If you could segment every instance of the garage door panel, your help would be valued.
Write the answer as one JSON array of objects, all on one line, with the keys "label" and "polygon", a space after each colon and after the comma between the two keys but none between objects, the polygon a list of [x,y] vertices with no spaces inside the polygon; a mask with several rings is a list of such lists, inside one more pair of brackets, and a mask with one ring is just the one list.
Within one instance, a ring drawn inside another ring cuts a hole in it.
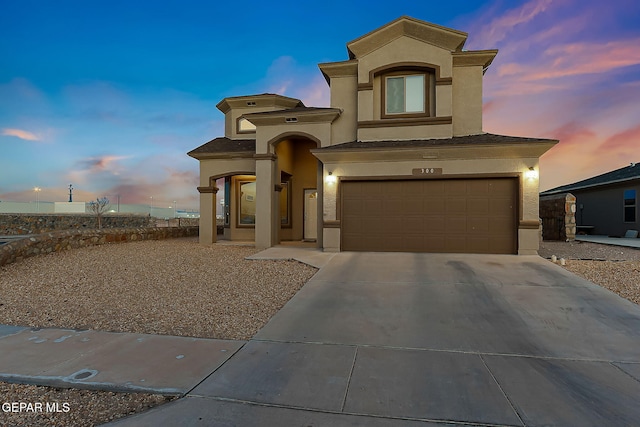
[{"label": "garage door panel", "polygon": [[473,215],[486,215],[490,213],[490,201],[487,199],[477,199],[473,198],[467,200],[467,208],[469,213]]},{"label": "garage door panel", "polygon": [[517,230],[516,213],[517,179],[447,179],[341,182],[342,201],[341,232],[343,250],[479,253],[515,253]]},{"label": "garage door panel", "polygon": [[428,225],[426,222],[424,217],[418,216],[413,216],[411,217],[407,217],[402,221],[398,224],[401,228],[401,232],[409,237],[413,234],[425,234],[428,230]]},{"label": "garage door panel", "polygon": [[457,216],[455,217],[449,217],[445,218],[445,228],[449,234],[459,234],[467,232],[466,223],[466,217],[462,216]]},{"label": "garage door panel", "polygon": [[451,195],[466,196],[467,192],[467,183],[463,180],[451,180],[447,181],[442,181],[445,183],[444,190],[444,195]]},{"label": "garage door panel", "polygon": [[489,218],[485,217],[471,217],[467,219],[467,224],[466,228],[467,232],[474,234],[478,234],[482,233],[486,234],[489,233]]},{"label": "garage door panel", "polygon": [[485,197],[490,194],[490,183],[485,180],[468,180],[467,183],[467,193],[470,195],[484,196]]},{"label": "garage door panel", "polygon": [[371,212],[375,212],[381,210],[383,207],[384,201],[380,199],[366,199],[361,203],[362,209],[362,214],[366,214]]},{"label": "garage door panel", "polygon": [[437,215],[441,215],[446,213],[446,201],[442,198],[436,198],[429,194],[429,197],[424,200],[423,205],[424,212],[428,214]]},{"label": "garage door panel", "polygon": [[446,221],[445,217],[439,216],[441,217],[430,216],[426,218],[425,226],[426,225],[427,232],[438,234],[439,233],[443,233],[446,229]]},{"label": "garage door panel", "polygon": [[415,197],[415,195],[411,195],[410,197],[402,201],[400,205],[400,208],[404,214],[411,215],[419,215],[424,213],[425,209],[425,200],[420,197]]},{"label": "garage door panel", "polygon": [[446,213],[451,215],[460,214],[467,214],[467,199],[458,197],[452,199],[446,200],[446,210],[445,208]]}]

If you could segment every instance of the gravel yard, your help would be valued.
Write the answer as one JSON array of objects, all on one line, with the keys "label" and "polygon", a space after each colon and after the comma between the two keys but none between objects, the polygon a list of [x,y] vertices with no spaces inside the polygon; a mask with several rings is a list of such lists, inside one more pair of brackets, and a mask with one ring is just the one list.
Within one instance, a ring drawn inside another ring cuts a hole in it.
[{"label": "gravel yard", "polygon": [[[232,246],[202,246],[197,243],[197,237],[96,246],[30,258],[0,268],[0,323],[26,326],[100,330],[229,339],[249,339],[317,272],[315,268],[293,261],[250,261],[243,258],[258,252],[254,247]],[[0,425],[59,426],[93,426],[167,402],[166,396],[67,389],[0,383],[1,402],[56,402],[69,404],[69,412],[11,414],[0,410]]]},{"label": "gravel yard", "polygon": [[243,258],[258,252],[255,248],[244,246],[199,246],[196,237],[95,246],[30,258],[0,268],[0,323],[36,327],[53,327],[229,339],[250,339],[315,273],[317,269],[294,261],[250,261]]},{"label": "gravel yard", "polygon": [[[32,258],[0,268],[0,323],[40,327],[85,328],[104,330],[234,339],[248,339],[307,282],[317,269],[296,262],[284,261],[248,261],[243,258],[257,252],[254,248],[235,246],[199,246],[196,239],[188,238],[99,246]],[[69,412],[53,414],[9,414],[0,412],[0,425],[59,426],[93,426],[167,402],[166,396],[52,388],[0,383],[1,402],[56,402],[69,404]],[[567,259],[567,269],[636,303],[640,303],[640,250],[580,242],[543,242],[539,254],[548,259],[552,255]]]},{"label": "gravel yard", "polygon": [[[44,410],[36,412],[23,411],[19,413],[0,411],[0,426],[89,426],[98,425],[142,411],[174,399],[166,396],[137,393],[119,393],[72,389],[64,389],[16,384],[0,383],[0,404],[19,402],[34,404],[41,403]],[[47,403],[53,409],[60,412],[47,412]]]},{"label": "gravel yard", "polygon": [[640,249],[607,245],[585,242],[574,241],[572,242],[542,242],[539,254],[545,258],[549,258],[553,255],[567,260],[565,268],[570,271],[617,294],[635,303],[640,305]]}]

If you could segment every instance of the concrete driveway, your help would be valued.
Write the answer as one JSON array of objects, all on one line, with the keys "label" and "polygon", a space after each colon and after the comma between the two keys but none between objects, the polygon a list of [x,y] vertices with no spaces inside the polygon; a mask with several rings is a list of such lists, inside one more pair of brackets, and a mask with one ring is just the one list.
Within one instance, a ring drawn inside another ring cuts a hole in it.
[{"label": "concrete driveway", "polygon": [[444,425],[450,422],[516,426],[637,426],[640,419],[640,307],[631,303],[540,258],[511,256],[387,253],[338,253],[260,332],[222,366],[191,391],[187,397],[115,425],[316,425],[349,426]]}]

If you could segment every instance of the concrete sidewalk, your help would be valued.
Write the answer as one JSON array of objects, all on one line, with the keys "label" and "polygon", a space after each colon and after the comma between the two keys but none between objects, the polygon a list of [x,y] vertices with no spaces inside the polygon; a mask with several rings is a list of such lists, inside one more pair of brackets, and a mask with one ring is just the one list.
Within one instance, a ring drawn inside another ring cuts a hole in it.
[{"label": "concrete sidewalk", "polygon": [[169,336],[56,329],[37,329],[0,325],[0,381],[64,387],[87,388],[112,391],[143,392],[177,395],[186,394],[231,357],[246,342]]},{"label": "concrete sidewalk", "polygon": [[246,259],[257,260],[295,260],[312,266],[318,268],[324,267],[337,253],[335,252],[324,252],[320,249],[308,245],[304,246],[286,245],[279,245],[267,249],[246,258]]},{"label": "concrete sidewalk", "polygon": [[275,426],[288,425],[366,426],[445,425],[462,422],[474,425],[527,426],[532,425],[633,426],[640,417],[640,307],[537,257],[434,254],[342,253],[336,254],[255,337],[185,397],[142,414],[112,423],[116,426],[199,425]]},{"label": "concrete sidewalk", "polygon": [[590,242],[595,243],[627,247],[636,248],[640,249],[640,238],[614,238],[606,236],[594,235],[578,235],[574,238],[578,241]]}]

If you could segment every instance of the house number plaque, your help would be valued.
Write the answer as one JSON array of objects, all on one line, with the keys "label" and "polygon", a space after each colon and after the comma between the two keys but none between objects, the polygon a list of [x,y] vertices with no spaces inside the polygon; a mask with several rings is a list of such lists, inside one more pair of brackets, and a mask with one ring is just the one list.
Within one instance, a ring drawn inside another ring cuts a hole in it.
[{"label": "house number plaque", "polygon": [[412,170],[412,174],[415,175],[435,175],[442,174],[442,168],[415,168],[413,169]]}]

